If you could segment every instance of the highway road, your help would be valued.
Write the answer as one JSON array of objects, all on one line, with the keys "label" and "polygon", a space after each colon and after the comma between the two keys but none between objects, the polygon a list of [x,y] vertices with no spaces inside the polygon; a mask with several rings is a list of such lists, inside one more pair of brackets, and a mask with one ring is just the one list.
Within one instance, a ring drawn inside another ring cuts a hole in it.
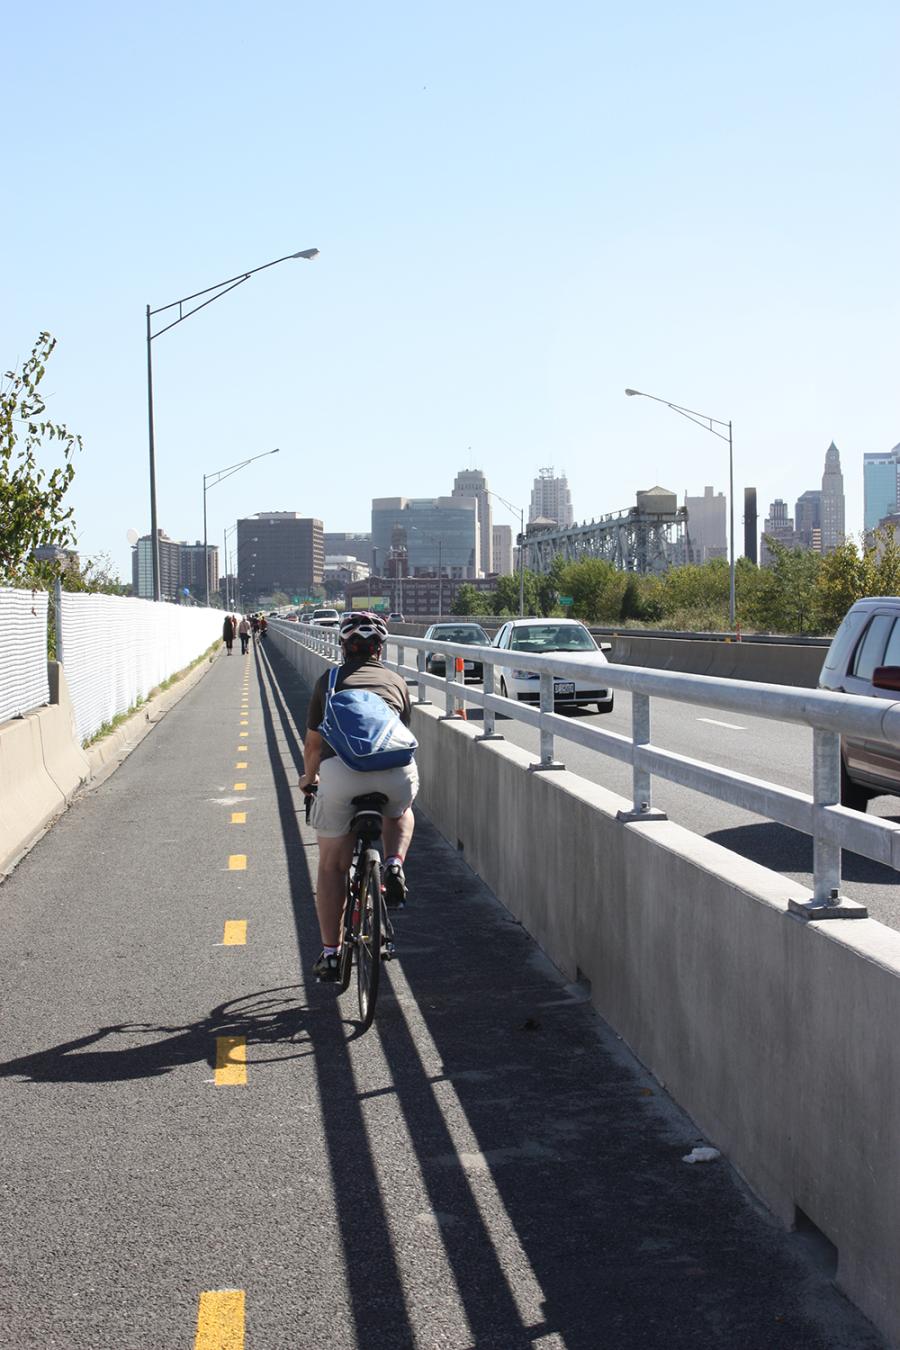
[{"label": "highway road", "polygon": [[[720,709],[653,698],[651,738],[655,746],[806,793],[812,792],[812,733],[807,727],[725,712]],[[748,858],[792,878],[810,888],[812,884],[812,838],[680,785],[653,779],[653,805],[666,811],[672,820]],[[900,928],[900,874],[856,854],[843,854],[844,895],[866,904],[872,917],[894,928]],[[570,770],[625,797],[625,809],[631,805],[631,768],[559,737],[555,744],[555,756]],[[631,695],[617,691],[613,712],[602,715],[584,709],[568,715],[625,735],[631,736]],[[496,725],[505,737],[538,755],[539,732],[511,719],[504,719]],[[900,823],[900,798],[882,796],[869,803],[869,812]],[[481,711],[470,706],[467,716],[480,719]]]},{"label": "highway road", "polygon": [[303,824],[297,782],[306,691],[283,661],[224,655],[108,780],[76,801],[0,888],[3,1037],[0,1047],[0,1345],[6,1350],[590,1350],[772,1350],[883,1350],[883,1340],[831,1284],[830,1256],[801,1234],[788,1235],[747,1196],[726,1164],[684,1165],[698,1132],[595,1016],[582,990],[568,986],[455,852],[421,819],[408,869],[414,902],[398,919],[399,960],[391,965],[373,1031],[356,1035],[353,1001],[309,980],[318,942],[312,901],[316,840]]}]

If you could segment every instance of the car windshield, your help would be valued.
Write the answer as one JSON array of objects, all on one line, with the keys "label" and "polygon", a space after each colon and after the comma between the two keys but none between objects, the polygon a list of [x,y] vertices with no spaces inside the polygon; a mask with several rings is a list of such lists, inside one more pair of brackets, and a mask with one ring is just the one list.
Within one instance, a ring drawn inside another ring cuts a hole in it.
[{"label": "car windshield", "polygon": [[458,626],[443,626],[434,629],[430,636],[443,641],[463,644],[490,645],[487,635],[478,625],[460,625]]},{"label": "car windshield", "polygon": [[565,625],[548,624],[544,625],[531,625],[514,630],[510,646],[514,650],[538,653],[545,652],[596,650],[596,646],[588,630],[580,625]]}]

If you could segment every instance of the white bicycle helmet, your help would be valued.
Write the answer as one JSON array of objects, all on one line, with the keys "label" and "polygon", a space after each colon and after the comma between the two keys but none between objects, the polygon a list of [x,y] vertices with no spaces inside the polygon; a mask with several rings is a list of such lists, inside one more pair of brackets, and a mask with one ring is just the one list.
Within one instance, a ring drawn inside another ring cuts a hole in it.
[{"label": "white bicycle helmet", "polygon": [[339,628],[339,638],[346,655],[370,655],[382,648],[388,637],[387,627],[383,619],[376,614],[365,611],[351,611],[343,615]]}]

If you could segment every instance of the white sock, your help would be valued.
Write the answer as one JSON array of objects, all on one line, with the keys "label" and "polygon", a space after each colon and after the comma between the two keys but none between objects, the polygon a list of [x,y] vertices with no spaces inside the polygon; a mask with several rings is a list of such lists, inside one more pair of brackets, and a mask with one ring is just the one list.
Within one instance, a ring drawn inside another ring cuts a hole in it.
[{"label": "white sock", "polygon": [[338,948],[333,946],[329,946],[325,945],[323,948],[323,955],[328,956],[337,955]]},{"label": "white sock", "polygon": [[402,868],[403,862],[402,858],[397,855],[392,855],[386,859],[385,864],[386,868],[396,864]]}]

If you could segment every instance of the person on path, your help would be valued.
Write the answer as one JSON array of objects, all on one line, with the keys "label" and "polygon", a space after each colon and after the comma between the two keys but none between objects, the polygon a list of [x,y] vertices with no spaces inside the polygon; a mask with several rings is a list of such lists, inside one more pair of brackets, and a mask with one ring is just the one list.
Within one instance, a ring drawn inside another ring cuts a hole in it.
[{"label": "person on path", "polygon": [[243,615],[238,626],[238,632],[241,643],[241,653],[246,655],[252,629],[249,619]]},{"label": "person on path", "polygon": [[226,614],[223,624],[223,637],[227,650],[227,654],[231,656],[235,633],[235,627],[232,614]]}]

